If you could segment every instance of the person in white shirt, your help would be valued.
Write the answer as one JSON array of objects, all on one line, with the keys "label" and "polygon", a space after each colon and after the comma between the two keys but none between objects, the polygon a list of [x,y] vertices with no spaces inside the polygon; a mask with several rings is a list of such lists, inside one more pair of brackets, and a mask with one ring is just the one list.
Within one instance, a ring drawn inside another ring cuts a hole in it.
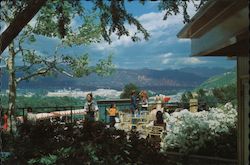
[{"label": "person in white shirt", "polygon": [[87,94],[86,98],[86,102],[84,106],[85,114],[85,121],[95,121],[95,116],[96,116],[99,109],[98,108],[97,104],[93,101],[93,97],[92,93],[88,93],[90,94]]},{"label": "person in white shirt", "polygon": [[36,114],[34,114],[32,109],[33,108],[29,107],[27,109],[27,121],[31,123],[36,123],[37,117],[36,119]]}]

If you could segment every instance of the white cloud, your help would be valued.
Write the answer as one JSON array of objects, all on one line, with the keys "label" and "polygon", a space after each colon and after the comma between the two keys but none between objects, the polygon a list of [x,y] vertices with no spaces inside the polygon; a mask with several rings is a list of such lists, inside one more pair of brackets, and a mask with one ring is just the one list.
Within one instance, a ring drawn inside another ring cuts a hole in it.
[{"label": "white cloud", "polygon": [[171,59],[163,59],[162,62],[162,64],[167,64],[171,62]]},{"label": "white cloud", "polygon": [[160,59],[162,64],[166,64],[169,66],[167,67],[175,68],[179,68],[181,66],[193,65],[204,64],[208,62],[206,61],[200,60],[199,58],[193,57],[184,57],[176,56],[178,55],[171,53],[173,52],[169,52],[164,54],[159,55]]},{"label": "white cloud", "polygon": [[159,31],[173,25],[181,24],[181,15],[179,15],[169,16],[167,20],[163,20],[163,19],[165,12],[163,11],[161,12],[153,12],[145,14],[139,17],[138,16],[138,20],[142,23],[143,27],[147,29],[147,30],[151,32],[155,31]]},{"label": "white cloud", "polygon": [[[112,34],[111,36],[111,40],[112,42],[110,44],[106,41],[103,40],[99,43],[97,43],[93,44],[93,47],[98,50],[102,51],[106,50],[111,51],[111,50],[113,51],[117,48],[122,47],[124,48],[129,47],[135,43],[131,40],[131,37],[127,36],[121,36],[119,40],[116,35]],[[132,33],[131,32],[131,30],[130,30],[131,35],[132,34],[134,33]]]},{"label": "white cloud", "polygon": [[[162,12],[152,12],[144,14],[136,18],[142,25],[150,34],[151,36],[150,40],[154,40],[155,41],[159,39],[160,37],[165,36],[169,36],[164,40],[159,41],[159,43],[169,44],[177,42],[188,42],[187,40],[177,39],[176,34],[176,29],[181,29],[182,26],[183,28],[183,16],[182,14],[172,15],[168,16],[167,20],[163,20],[164,14],[165,16],[165,11],[160,11]],[[122,36],[119,40],[116,35],[112,34],[111,37],[112,42],[113,43],[109,44],[105,41],[99,42],[101,43],[94,44],[94,47],[98,50],[102,51],[107,50],[122,49],[128,48],[135,44],[136,44],[132,41],[130,36]],[[128,30],[131,36],[132,35],[136,32],[136,27],[132,25],[133,26],[131,26],[127,24],[125,26]],[[194,6],[189,4],[188,7],[188,12],[192,17],[195,13],[195,8]],[[137,44],[143,44],[148,43],[143,40],[138,43]],[[182,13],[182,10],[180,10],[180,13]]]},{"label": "white cloud", "polygon": [[159,57],[165,59],[163,58],[168,58],[174,55],[173,54],[172,52],[167,52],[169,53],[166,53],[159,55]]},{"label": "white cloud", "polygon": [[203,61],[195,57],[187,57],[183,58],[183,64],[199,64],[208,63],[205,61]]},{"label": "white cloud", "polygon": [[159,55],[160,59],[161,59],[161,63],[163,64],[167,64],[171,62],[173,60],[171,58],[173,57],[173,53],[171,52],[170,52],[163,54]]},{"label": "white cloud", "polygon": [[[138,17],[137,18],[144,28],[149,32],[151,36],[150,40],[157,40],[157,38],[161,37],[164,35],[170,35],[172,34],[171,29],[172,31],[171,26],[174,26],[179,25],[181,28],[181,16],[179,15],[175,16],[171,16],[165,21],[163,20],[164,14],[164,12],[153,12],[145,14],[144,14]],[[112,42],[113,43],[109,44],[105,41],[103,41],[99,43],[94,44],[95,49],[102,51],[105,50],[111,50],[123,48],[127,48],[135,44],[143,44],[147,43],[143,40],[138,43],[136,43],[132,41],[130,36],[123,36],[118,39],[118,37],[114,34],[112,34],[111,37]],[[125,26],[128,30],[130,35],[133,35],[137,30],[135,26],[126,24]],[[173,42],[173,37],[171,38],[166,38],[166,41],[163,41],[168,43]],[[142,34],[139,34],[140,37],[143,38]]]}]

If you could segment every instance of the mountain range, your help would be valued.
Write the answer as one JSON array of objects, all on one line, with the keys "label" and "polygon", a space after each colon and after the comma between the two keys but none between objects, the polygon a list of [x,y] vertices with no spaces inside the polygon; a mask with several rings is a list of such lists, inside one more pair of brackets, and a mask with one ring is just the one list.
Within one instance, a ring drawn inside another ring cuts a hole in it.
[{"label": "mountain range", "polygon": [[[48,90],[68,88],[74,89],[89,90],[93,90],[101,88],[107,89],[111,89],[122,90],[125,85],[129,83],[134,83],[139,87],[143,89],[152,90],[156,91],[159,90],[167,90],[172,89],[176,90],[183,89],[191,89],[196,87],[202,84],[206,80],[213,76],[225,73],[229,69],[221,68],[211,68],[202,67],[198,68],[184,68],[177,70],[171,70],[169,69],[165,70],[141,69],[136,70],[128,69],[117,69],[111,76],[103,77],[97,76],[96,74],[92,74],[88,76],[80,78],[72,78],[64,75],[60,75],[47,77],[40,77],[36,79],[28,81],[21,82],[18,88],[25,89],[46,89]],[[7,89],[8,77],[4,68],[4,73],[2,77],[2,88]]]}]

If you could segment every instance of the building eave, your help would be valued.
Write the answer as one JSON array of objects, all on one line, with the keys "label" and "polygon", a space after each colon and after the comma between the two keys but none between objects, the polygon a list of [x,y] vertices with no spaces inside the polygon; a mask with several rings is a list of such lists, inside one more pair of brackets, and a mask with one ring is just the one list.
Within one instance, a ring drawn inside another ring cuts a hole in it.
[{"label": "building eave", "polygon": [[207,2],[195,15],[192,19],[192,22],[184,26],[182,30],[176,35],[180,38],[187,38],[191,39],[191,56],[226,56],[230,57],[250,54],[248,53],[249,47],[249,29],[248,31],[249,23],[249,16],[248,0],[239,0],[235,1],[229,0],[212,0]]},{"label": "building eave", "polygon": [[208,31],[211,28],[215,26],[221,21],[227,17],[229,17],[246,6],[248,4],[247,0],[236,0],[238,1],[232,0],[210,0],[192,17],[191,22],[185,25],[180,31],[177,35],[178,38],[198,38]]}]

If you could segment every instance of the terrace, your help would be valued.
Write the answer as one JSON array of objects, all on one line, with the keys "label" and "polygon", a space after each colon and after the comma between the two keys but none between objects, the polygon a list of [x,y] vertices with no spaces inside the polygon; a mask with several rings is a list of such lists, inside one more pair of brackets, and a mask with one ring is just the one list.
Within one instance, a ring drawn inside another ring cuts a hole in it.
[{"label": "terrace", "polygon": [[[190,100],[185,107],[179,103],[164,103],[163,105],[166,128],[149,125],[152,121],[149,114],[155,107],[153,102],[147,113],[143,112],[133,115],[129,112],[130,107],[129,100],[101,100],[97,102],[99,109],[98,122],[84,122],[84,115],[83,106],[32,107],[35,113],[27,113],[27,107],[15,107],[16,91],[19,81],[28,79],[34,75],[45,75],[56,70],[71,77],[75,76],[79,77],[87,75],[91,72],[102,75],[110,71],[112,64],[109,56],[106,60],[102,60],[95,66],[88,66],[88,60],[86,56],[80,57],[63,57],[63,62],[57,66],[57,60],[63,56],[51,58],[44,57],[34,53],[40,50],[22,49],[23,35],[18,42],[18,47],[14,48],[15,42],[11,43],[22,29],[47,1],[34,2],[35,8],[31,5],[30,1],[19,1],[15,4],[6,0],[0,6],[10,3],[11,5],[6,6],[7,12],[0,13],[7,17],[4,23],[11,25],[1,34],[0,41],[1,54],[0,63],[4,57],[4,51],[7,46],[9,50],[8,68],[9,74],[9,115],[11,132],[1,130],[1,163],[14,164],[119,164],[145,164],[154,165],[159,162],[164,165],[192,164],[248,164],[249,126],[249,104],[249,76],[248,72],[249,68],[249,41],[249,33],[247,29],[249,22],[247,15],[249,11],[246,0],[235,1],[231,0],[209,1],[204,5],[200,4],[198,8],[202,6],[189,23],[179,32],[178,38],[191,38],[191,53],[193,57],[190,63],[205,63],[196,56],[226,56],[230,59],[237,60],[237,107],[228,102],[222,102],[214,107],[202,108],[195,100]],[[81,1],[72,1],[72,8],[66,7],[56,1],[47,6],[46,10],[56,14],[50,19],[56,18],[60,21],[48,24],[47,12],[45,12],[46,19],[41,18],[42,23],[45,19],[45,29],[39,29],[37,34],[56,38],[68,43],[70,47],[74,44],[78,45],[100,42],[100,36],[110,43],[112,36],[106,32],[116,31],[119,37],[127,36],[131,29],[127,31],[125,25],[126,21],[135,25],[138,31],[130,38],[134,41],[140,40],[135,35],[141,33],[147,41],[149,37],[147,31],[127,13],[122,1],[112,1],[108,4],[104,1],[93,1],[96,8],[102,12],[100,18],[102,31],[96,23],[99,19],[94,19],[93,24],[88,20],[87,29],[84,25],[80,36],[65,35],[68,23],[72,23],[68,13],[77,11],[82,12],[75,6],[82,7]],[[22,78],[16,78],[15,56],[20,55],[16,52],[22,52],[24,65],[31,64],[20,68],[32,73],[26,69],[37,69],[33,64],[45,65],[35,73]],[[108,127],[109,122],[106,110],[112,103],[116,103],[119,110],[118,121],[115,129]],[[162,8],[167,7],[165,16],[178,13],[179,8],[175,0],[165,4],[163,0]],[[159,56],[161,64],[172,64],[173,52],[165,52]],[[11,22],[8,13],[12,11],[12,6],[17,4],[25,8]],[[184,21],[187,22],[188,15],[186,15],[187,3],[180,4],[184,11]],[[30,28],[27,33],[32,36],[26,36],[30,42],[34,42],[35,29],[33,34],[29,34]],[[65,54],[64,50],[58,51],[58,47],[52,45],[56,48],[55,52],[47,54],[50,55],[60,53]],[[173,81],[164,79],[164,82],[179,86]],[[144,61],[144,56],[132,60],[139,62]],[[112,48],[118,45],[118,50],[122,47],[119,42],[115,42]],[[150,81],[147,77],[139,76],[142,81]],[[67,69],[57,67],[66,66],[64,62],[70,64]],[[104,44],[99,47],[102,51],[107,48]],[[33,14],[26,15],[30,8]],[[126,46],[130,45],[125,38],[124,42]],[[13,120],[12,115],[13,111],[17,117]],[[16,118],[18,123],[12,125]],[[65,15],[64,6],[68,10]],[[94,36],[87,36],[90,32]],[[33,57],[26,57],[27,53]],[[130,61],[126,61],[126,66],[126,68]],[[159,31],[153,28],[152,32]],[[155,60],[155,65],[160,65]],[[138,19],[146,19],[139,16]],[[167,29],[158,30],[162,32]],[[67,73],[71,70],[73,74]]]},{"label": "terrace", "polygon": [[[109,122],[106,109],[109,108],[112,103],[116,104],[119,111],[119,116],[118,114],[119,122],[115,126],[117,130],[123,130],[129,134],[132,130],[138,132],[140,138],[147,139],[157,146],[160,142],[165,142],[161,145],[161,149],[165,147],[170,144],[165,143],[167,139],[166,136],[171,135],[181,122],[188,120],[188,116],[193,115],[196,119],[203,115],[203,118],[197,120],[197,121],[202,120],[207,117],[208,112],[209,113],[214,110],[196,112],[192,112],[187,110],[183,110],[182,104],[177,102],[168,102],[162,103],[163,109],[165,110],[165,114],[169,117],[163,119],[167,124],[166,130],[161,127],[154,126],[149,123],[153,121],[150,118],[149,112],[155,108],[156,103],[150,103],[149,106],[150,107],[147,112],[141,112],[135,115],[131,115],[130,110],[130,99],[118,99],[116,100],[103,100],[97,101],[99,108],[99,120],[107,126],[109,125]],[[33,107],[35,118],[36,123],[39,125],[41,122],[48,121],[53,125],[55,125],[52,123],[65,125],[66,128],[68,124],[73,123],[77,126],[81,126],[84,122],[83,106],[74,106],[62,107],[58,106],[56,107]],[[195,154],[187,154],[180,152],[175,152],[167,150],[168,151],[164,153],[168,155],[168,160],[171,160],[175,162],[184,162],[188,164],[202,163],[209,164],[213,163],[214,164],[237,164],[237,159],[226,158],[215,156],[203,154],[199,155]],[[23,115],[18,117],[20,122],[23,122],[23,118],[27,115],[27,108],[18,108],[16,111]],[[185,103],[189,106],[188,110],[191,106],[198,106],[193,104],[193,102]],[[220,115],[219,113],[216,113],[215,116]],[[226,126],[231,127],[230,124]],[[230,118],[230,115],[226,117]],[[155,140],[155,137],[159,137]],[[160,138],[160,141],[156,140]],[[208,119],[212,121],[214,120]]]}]

